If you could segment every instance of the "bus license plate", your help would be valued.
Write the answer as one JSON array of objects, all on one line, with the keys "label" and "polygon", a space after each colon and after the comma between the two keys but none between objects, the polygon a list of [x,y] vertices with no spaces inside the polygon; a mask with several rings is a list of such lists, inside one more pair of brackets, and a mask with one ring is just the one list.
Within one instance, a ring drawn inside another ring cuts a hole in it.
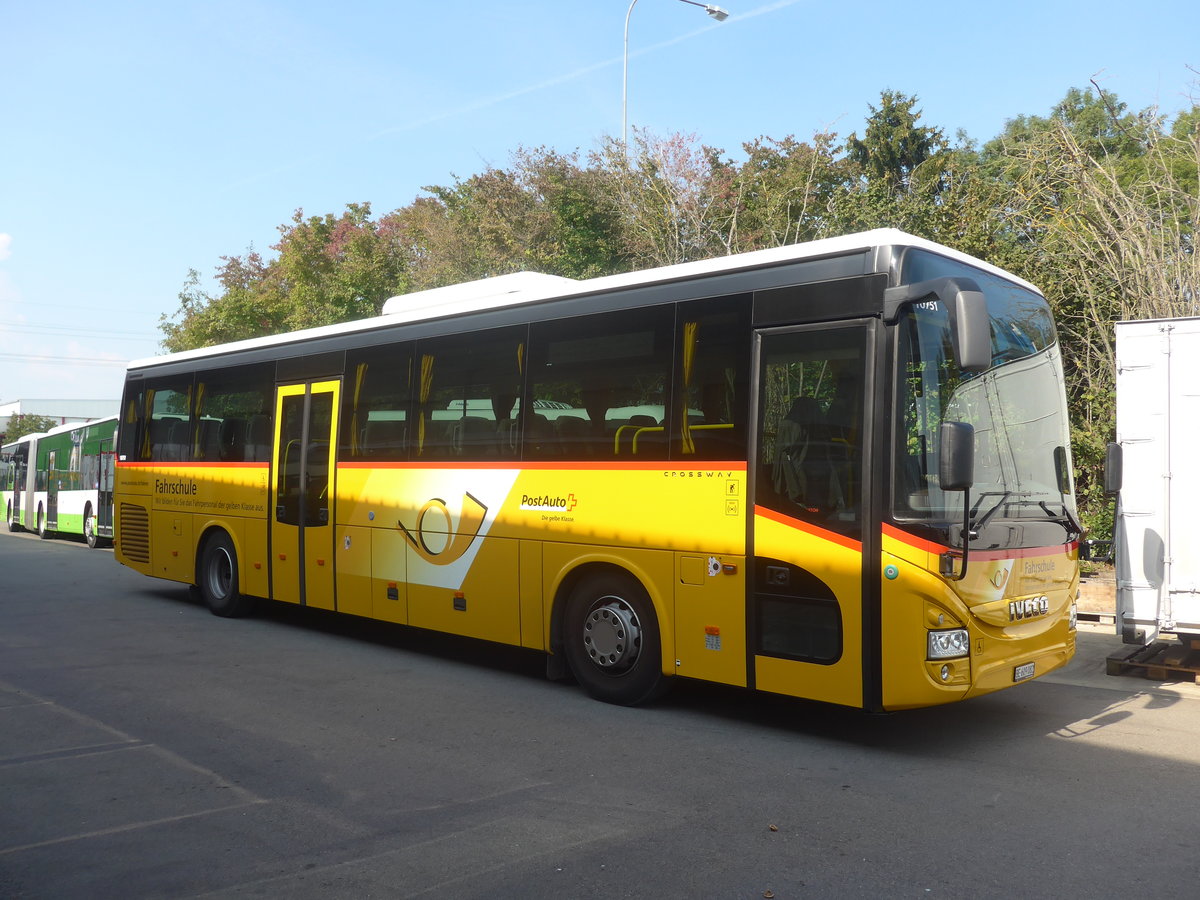
[{"label": "bus license plate", "polygon": [[1013,681],[1017,682],[1031,678],[1035,672],[1035,662],[1029,662],[1016,666],[1014,670]]}]

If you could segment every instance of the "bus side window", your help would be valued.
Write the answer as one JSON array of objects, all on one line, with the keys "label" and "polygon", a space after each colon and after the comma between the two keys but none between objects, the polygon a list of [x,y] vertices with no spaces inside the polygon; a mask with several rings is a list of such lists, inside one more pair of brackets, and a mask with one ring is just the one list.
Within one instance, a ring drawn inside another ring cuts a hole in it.
[{"label": "bus side window", "polygon": [[413,348],[410,342],[365,348],[348,353],[342,397],[343,409],[341,414],[338,454],[344,460],[402,461],[408,459],[408,443],[414,437],[409,431],[409,412],[413,378]]},{"label": "bus side window", "polygon": [[415,367],[418,372],[416,388],[419,416],[413,455],[419,459],[444,459],[479,461],[500,458],[515,458],[517,449],[512,440],[512,420],[517,416],[527,332],[526,326],[514,326],[420,342],[417,348]]},{"label": "bus side window", "polygon": [[865,356],[863,330],[848,328],[818,328],[770,336],[763,341],[760,407],[759,486],[767,505],[789,515],[856,537],[860,535],[862,510],[861,482],[863,397]]},{"label": "bus side window", "polygon": [[143,392],[144,414],[145,420],[142,444],[139,449],[138,458],[158,462],[171,462],[186,461],[190,460],[191,442],[190,438],[192,383],[191,375],[182,378],[164,379],[147,383]]},{"label": "bus side window", "polygon": [[[274,390],[274,372],[272,364],[256,364],[199,372],[196,381],[196,429],[193,459],[210,463],[267,460],[269,452],[271,413]],[[259,423],[252,434],[251,422]]]},{"label": "bus side window", "polygon": [[[635,456],[640,459],[667,459],[666,427],[669,421],[674,307],[669,304],[648,309],[591,315],[532,326],[527,402],[533,414],[524,424],[524,453],[527,458],[591,459]],[[549,429],[532,416],[544,417]]]},{"label": "bus side window", "polygon": [[752,297],[747,294],[682,303],[679,308],[677,331],[676,395],[679,399],[671,450],[673,459],[724,460],[744,460],[746,454],[750,356],[751,347],[745,336],[748,332]]}]

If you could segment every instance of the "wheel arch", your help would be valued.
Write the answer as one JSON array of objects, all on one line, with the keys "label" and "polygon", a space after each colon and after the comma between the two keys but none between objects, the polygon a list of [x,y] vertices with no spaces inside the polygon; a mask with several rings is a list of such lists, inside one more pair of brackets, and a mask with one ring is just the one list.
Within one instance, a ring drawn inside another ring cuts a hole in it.
[{"label": "wheel arch", "polygon": [[193,562],[192,585],[199,586],[200,580],[200,569],[207,544],[219,533],[225,534],[232,543],[237,560],[238,588],[239,592],[245,592],[246,575],[244,561],[246,557],[241,534],[241,529],[229,527],[229,523],[213,521],[205,524],[200,528],[200,532],[194,543],[195,551]]},{"label": "wheel arch", "polygon": [[[589,554],[577,557],[570,563],[558,569],[551,578],[551,602],[548,624],[547,646],[552,654],[559,656],[563,655],[566,612],[569,598],[578,585],[590,577],[605,574],[616,574],[632,578],[638,583],[649,599],[657,620],[662,658],[661,668],[664,675],[671,676],[675,674],[674,628],[672,610],[669,604],[673,597],[664,597],[655,587],[660,584],[669,585],[673,562],[670,552],[641,551],[630,555]],[[666,576],[662,571],[665,562]]]}]

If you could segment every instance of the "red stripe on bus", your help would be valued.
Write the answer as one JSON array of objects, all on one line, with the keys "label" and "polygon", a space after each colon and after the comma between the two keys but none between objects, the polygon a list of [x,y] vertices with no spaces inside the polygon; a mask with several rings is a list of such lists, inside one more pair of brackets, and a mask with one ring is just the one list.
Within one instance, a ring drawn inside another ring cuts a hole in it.
[{"label": "red stripe on bus", "polygon": [[[993,550],[970,550],[969,559],[986,561],[1016,559],[1029,557],[1058,555],[1071,552],[1078,547],[1078,541],[1074,540],[1063,544],[1029,548],[1016,548]],[[948,546],[929,541],[886,523],[882,523],[883,534],[922,551],[937,554],[952,550]]]},{"label": "red stripe on bus", "polygon": [[150,462],[136,461],[117,461],[116,465],[120,468],[263,468],[269,467],[268,461],[246,462],[226,462],[218,461],[214,462],[194,461],[183,462],[179,461],[154,461]]},{"label": "red stripe on bus", "polygon": [[840,534],[819,527],[795,518],[783,514],[765,507],[755,506],[755,515],[804,532],[818,538],[832,542],[844,547],[861,553],[862,549],[861,542]]},{"label": "red stripe on bus", "polygon": [[665,461],[590,462],[586,461],[565,462],[545,461],[458,462],[454,461],[423,461],[369,462],[342,461],[337,464],[338,469],[400,469],[433,470],[439,469],[458,470],[474,469],[479,470],[622,470],[649,471],[658,470],[668,473],[675,471],[745,471],[746,461],[714,461],[669,463]]}]

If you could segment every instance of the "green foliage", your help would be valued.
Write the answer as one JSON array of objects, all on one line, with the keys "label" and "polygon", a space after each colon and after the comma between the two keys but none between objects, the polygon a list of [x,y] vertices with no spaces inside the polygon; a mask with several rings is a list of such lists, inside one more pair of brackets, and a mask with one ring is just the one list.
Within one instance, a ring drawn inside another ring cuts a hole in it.
[{"label": "green foliage", "polygon": [[886,89],[869,109],[863,128],[841,141],[836,133],[817,133],[809,141],[761,136],[743,144],[737,160],[682,133],[661,138],[636,129],[628,147],[610,137],[585,159],[545,148],[518,148],[507,165],[426,188],[411,204],[374,219],[369,204],[350,204],[340,215],[305,216],[300,210],[283,226],[271,260],[250,249],[242,256],[223,257],[215,272],[218,291],[210,294],[191,270],[172,318],[162,317],[165,348],[178,350],[374,315],[389,296],[523,270],[583,278],[781,245],[878,227],[897,227],[972,254],[1026,278],[1044,290],[1059,323],[1074,432],[1073,443],[1082,518],[1101,537],[1109,532],[1112,504],[1098,492],[1104,446],[1114,433],[1112,324],[1116,319],[1200,313],[1200,254],[1195,253],[1195,231],[1200,225],[1200,107],[1167,122],[1153,109],[1135,113],[1103,90],[1073,88],[1045,115],[1018,115],[981,149],[962,133],[952,144],[941,129],[923,122],[917,97]]},{"label": "green foliage", "polygon": [[4,434],[0,436],[4,443],[11,443],[26,435],[44,432],[54,427],[58,424],[53,418],[32,414],[14,414],[8,418]]},{"label": "green foliage", "polygon": [[[880,185],[891,196],[914,186],[914,180],[921,180],[917,173],[931,161],[935,163],[947,146],[942,130],[918,124],[922,112],[914,109],[918,98],[885,89],[879,107],[870,106],[871,112],[861,141],[854,133],[848,137],[846,146],[847,158],[857,168],[869,185]],[[922,175],[927,184],[937,180],[937,171]]]}]

